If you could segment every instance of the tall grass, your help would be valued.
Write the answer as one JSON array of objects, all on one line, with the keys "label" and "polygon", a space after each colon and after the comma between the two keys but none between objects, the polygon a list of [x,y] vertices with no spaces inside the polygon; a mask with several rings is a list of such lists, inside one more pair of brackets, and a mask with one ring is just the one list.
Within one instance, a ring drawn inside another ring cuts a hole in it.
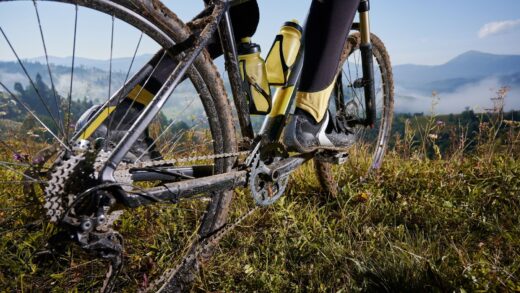
[{"label": "tall grass", "polygon": [[[388,152],[382,169],[367,180],[363,180],[368,162],[367,148],[361,147],[352,150],[349,162],[334,169],[341,188],[337,197],[331,197],[321,191],[311,162],[294,173],[286,195],[271,207],[260,210],[224,239],[216,249],[214,257],[203,264],[193,291],[272,292],[340,292],[363,291],[376,292],[519,291],[520,285],[520,124],[505,119],[497,112],[490,112],[493,123],[482,124],[477,134],[470,134],[463,124],[451,130],[452,145],[448,153],[435,153],[436,135],[441,127],[434,114],[427,121],[409,120],[404,134]],[[75,246],[54,249],[60,253],[51,253],[46,243],[57,228],[36,217],[34,206],[28,206],[19,186],[1,186],[0,205],[0,291],[90,291],[99,286],[103,278],[105,264],[90,257]],[[119,279],[119,286],[128,292],[134,292],[181,257],[185,242],[192,237],[203,203],[184,203],[177,206],[160,206],[141,208],[125,213],[116,226],[125,238],[125,268]],[[246,190],[238,189],[235,194],[231,220],[251,208],[252,200]],[[3,170],[1,176],[5,178],[15,177],[14,173]],[[466,151],[469,144],[478,145],[473,152]],[[2,154],[2,160],[7,160],[8,155]]]}]

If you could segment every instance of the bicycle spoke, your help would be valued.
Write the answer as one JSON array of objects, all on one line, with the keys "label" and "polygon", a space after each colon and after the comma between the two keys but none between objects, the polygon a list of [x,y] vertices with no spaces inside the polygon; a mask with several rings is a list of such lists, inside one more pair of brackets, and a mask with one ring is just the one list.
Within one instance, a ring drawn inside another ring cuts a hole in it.
[{"label": "bicycle spoke", "polygon": [[130,105],[126,110],[125,113],[118,123],[114,130],[118,131],[122,124],[125,120],[130,111],[133,107],[135,103],[139,98],[142,92],[143,91],[150,80],[161,63],[163,59],[166,55],[166,51],[164,51],[161,57],[147,78],[144,83],[141,87],[136,96],[132,101]]},{"label": "bicycle spoke", "polygon": [[37,115],[31,111],[29,107],[15,95],[0,81],[0,86],[2,86],[7,93],[18,103],[35,119],[60,143],[63,147],[69,151],[71,151],[69,147],[61,140],[60,139],[47,125],[39,119]]},{"label": "bicycle spoke", "polygon": [[[182,154],[183,153],[187,151],[193,151],[193,150],[190,146],[186,146],[182,148],[176,148],[176,146],[172,146],[172,148],[170,150],[172,155]],[[209,141],[207,142],[199,143],[199,145],[208,145],[212,142]],[[172,150],[175,149],[175,151]]]},{"label": "bicycle spoke", "polygon": [[[71,114],[72,94],[73,86],[74,74],[75,60],[76,48],[77,34],[78,6],[76,3],[75,8],[74,33],[73,38],[73,49],[72,56],[71,73],[69,89],[68,100],[67,112],[68,112],[66,125],[68,130],[71,122]],[[67,130],[66,137],[67,142],[69,139],[69,134]]]},{"label": "bicycle spoke", "polygon": [[[176,145],[186,131],[184,130],[180,130],[172,136],[172,138],[167,141],[168,142],[164,144],[160,151],[161,154],[168,154],[172,152],[172,146]],[[167,148],[167,152],[166,150]]]},{"label": "bicycle spoke", "polygon": [[[183,135],[189,131],[191,131],[195,130],[198,126],[199,125],[196,125],[191,128],[187,130],[180,132],[173,143],[170,145],[166,144],[165,147],[168,147],[168,151],[164,154],[169,154],[172,156],[183,153],[186,151],[193,151],[193,148],[190,146],[186,146],[182,148],[178,147],[181,141],[180,141],[183,137]],[[200,146],[209,145],[212,141],[209,141],[205,142],[201,142],[197,144]]]},{"label": "bicycle spoke", "polygon": [[15,166],[24,167],[30,167],[32,166],[28,164],[18,163],[8,162],[4,161],[0,161],[0,164]]},{"label": "bicycle spoke", "polygon": [[[109,69],[109,82],[108,89],[107,102],[110,100],[111,96],[112,75],[112,71],[113,51],[114,31],[114,24],[115,18],[113,14],[111,20],[111,35],[110,50]],[[105,142],[109,141],[110,133],[110,128],[108,128],[105,137]]]},{"label": "bicycle spoke", "polygon": [[[2,28],[3,27],[0,27],[0,31],[8,44],[12,52],[15,56],[18,62],[25,74],[36,93],[40,101],[43,105],[45,109],[50,116],[50,117],[58,128],[59,129],[61,129],[59,124],[46,103],[45,102],[38,89],[34,83],[27,70],[10,41],[5,33]],[[6,88],[2,83],[2,85],[7,91],[7,86]]]},{"label": "bicycle spoke", "polygon": [[16,151],[10,146],[2,140],[0,140],[0,144],[1,144],[8,150],[13,153],[13,154],[17,160],[23,161],[27,163],[28,163],[27,159],[23,155]]},{"label": "bicycle spoke", "polygon": [[[356,104],[361,106],[363,111],[364,107],[363,103],[361,103],[361,99],[358,94],[356,88],[354,88],[354,82],[352,81],[352,77],[350,68],[350,64],[351,63],[347,62],[348,72],[348,74],[347,81],[348,79],[350,90],[351,95],[349,96],[350,100],[355,100],[357,101]],[[360,117],[359,109],[358,108],[358,113],[355,114],[359,117],[357,118],[362,118]],[[358,76],[356,74],[356,80]],[[347,76],[347,75],[343,74],[346,76]]]},{"label": "bicycle spoke", "polygon": [[[142,40],[143,34],[142,30],[141,33],[132,57],[129,67],[126,74],[125,79],[123,83],[123,87],[125,86],[127,82],[137,54]],[[110,115],[110,119],[108,125],[108,130],[110,130],[113,122],[114,116],[115,115]],[[120,102],[123,97],[123,95],[124,91],[121,91],[121,92],[117,99],[116,104],[118,106]]]},{"label": "bicycle spoke", "polygon": [[53,93],[55,105],[56,105],[58,120],[64,132],[66,131],[66,130],[63,124],[63,121],[60,114],[60,104],[53,78],[50,67],[48,55],[47,48],[43,32],[43,30],[41,22],[37,4],[35,0],[33,0],[33,2],[37,19],[41,38],[45,56],[47,68],[51,84],[51,88]]},{"label": "bicycle spoke", "polygon": [[359,55],[355,53],[354,56],[355,65],[356,73],[356,77],[359,77],[359,69],[360,59],[361,59],[360,55]]},{"label": "bicycle spoke", "polygon": [[0,162],[0,166],[4,167],[6,169],[10,170],[10,171],[18,174],[21,175],[27,179],[28,179],[32,182],[40,182],[40,180],[38,180],[27,175],[20,171],[13,168],[8,165],[3,163],[4,162]]},{"label": "bicycle spoke", "polygon": [[16,185],[28,183],[38,183],[43,184],[47,182],[45,181],[38,180],[34,179],[36,180],[28,180],[22,181],[24,180],[16,181],[0,181],[0,185]]},{"label": "bicycle spoke", "polygon": [[[163,137],[164,134],[178,121],[178,117],[176,117],[160,134],[150,145],[147,149],[143,151],[141,155],[137,158],[136,162],[140,160],[145,154],[153,148],[159,139]],[[179,112],[181,113],[185,112],[195,101],[197,99],[193,98],[183,110]]]}]

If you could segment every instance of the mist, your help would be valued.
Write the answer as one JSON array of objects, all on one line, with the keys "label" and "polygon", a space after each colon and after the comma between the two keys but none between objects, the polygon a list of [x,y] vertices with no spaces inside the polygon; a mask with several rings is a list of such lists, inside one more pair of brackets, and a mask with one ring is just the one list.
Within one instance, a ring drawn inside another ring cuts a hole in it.
[{"label": "mist", "polygon": [[[493,107],[493,103],[491,99],[497,95],[496,92],[503,86],[497,78],[488,78],[476,83],[465,85],[452,92],[443,92],[437,93],[435,99],[432,94],[429,95],[397,86],[395,92],[395,111],[399,113],[423,113],[428,114],[433,112],[439,114],[454,114],[462,112],[467,108],[474,110],[476,112],[483,112]],[[520,109],[520,87],[517,86],[510,89],[505,98],[505,111]]]}]

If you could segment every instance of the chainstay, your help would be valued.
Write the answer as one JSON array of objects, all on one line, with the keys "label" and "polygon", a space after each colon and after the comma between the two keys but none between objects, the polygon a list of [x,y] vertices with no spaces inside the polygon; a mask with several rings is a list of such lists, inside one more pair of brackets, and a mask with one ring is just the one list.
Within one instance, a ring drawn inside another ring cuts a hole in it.
[{"label": "chainstay", "polygon": [[230,224],[227,224],[208,237],[201,240],[197,239],[191,243],[190,247],[195,247],[195,249],[190,249],[177,266],[164,272],[161,277],[157,279],[141,292],[150,292],[161,284],[163,284],[156,292],[169,292],[168,287],[175,284],[171,284],[173,279],[184,266],[194,261],[203,253],[214,246],[217,245],[220,240],[232,231],[241,223],[252,215],[256,211],[260,209],[260,206],[256,206]]},{"label": "chainstay", "polygon": [[[155,288],[159,287],[160,284],[164,284],[158,291],[169,292],[162,289],[166,286],[171,285],[171,281],[177,274],[182,267],[190,262],[195,260],[202,253],[211,247],[215,245],[225,236],[234,229],[260,207],[256,206],[231,224],[227,224],[210,236],[203,239],[197,239],[190,244],[190,247],[195,248],[189,250],[177,266],[164,272],[161,277],[155,280],[146,288],[139,292],[150,292]],[[121,163],[114,174],[118,182],[132,183],[129,171],[133,169],[168,166],[181,163],[194,162],[194,161],[219,159],[242,156],[243,155],[251,155],[251,151],[237,152],[179,158],[175,159],[150,161],[133,163]],[[96,164],[98,170],[105,163],[108,158],[109,152],[99,154]],[[104,282],[111,278],[112,272],[108,272]]]}]

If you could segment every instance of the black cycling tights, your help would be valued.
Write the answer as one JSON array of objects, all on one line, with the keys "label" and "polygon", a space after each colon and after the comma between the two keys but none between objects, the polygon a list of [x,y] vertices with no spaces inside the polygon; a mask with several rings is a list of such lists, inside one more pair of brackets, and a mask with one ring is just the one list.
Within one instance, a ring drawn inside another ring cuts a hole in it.
[{"label": "black cycling tights", "polygon": [[[313,0],[311,6],[304,33],[305,37],[305,58],[299,91],[308,92],[317,92],[325,89],[332,83],[338,68],[338,63],[356,11],[359,5],[360,0]],[[256,30],[259,19],[259,12],[258,5],[256,0],[250,0],[248,1],[239,1],[241,4],[236,5],[231,8],[231,17],[237,42],[244,37],[249,37],[253,35]],[[209,47],[211,55],[215,58],[221,54],[220,42],[216,41]]]},{"label": "black cycling tights", "polygon": [[357,9],[359,5],[360,0],[313,0],[307,21],[304,34],[305,41],[304,64],[299,89],[299,91],[306,92],[317,92],[323,90],[332,84],[338,69],[338,65],[344,45],[349,33]]}]

